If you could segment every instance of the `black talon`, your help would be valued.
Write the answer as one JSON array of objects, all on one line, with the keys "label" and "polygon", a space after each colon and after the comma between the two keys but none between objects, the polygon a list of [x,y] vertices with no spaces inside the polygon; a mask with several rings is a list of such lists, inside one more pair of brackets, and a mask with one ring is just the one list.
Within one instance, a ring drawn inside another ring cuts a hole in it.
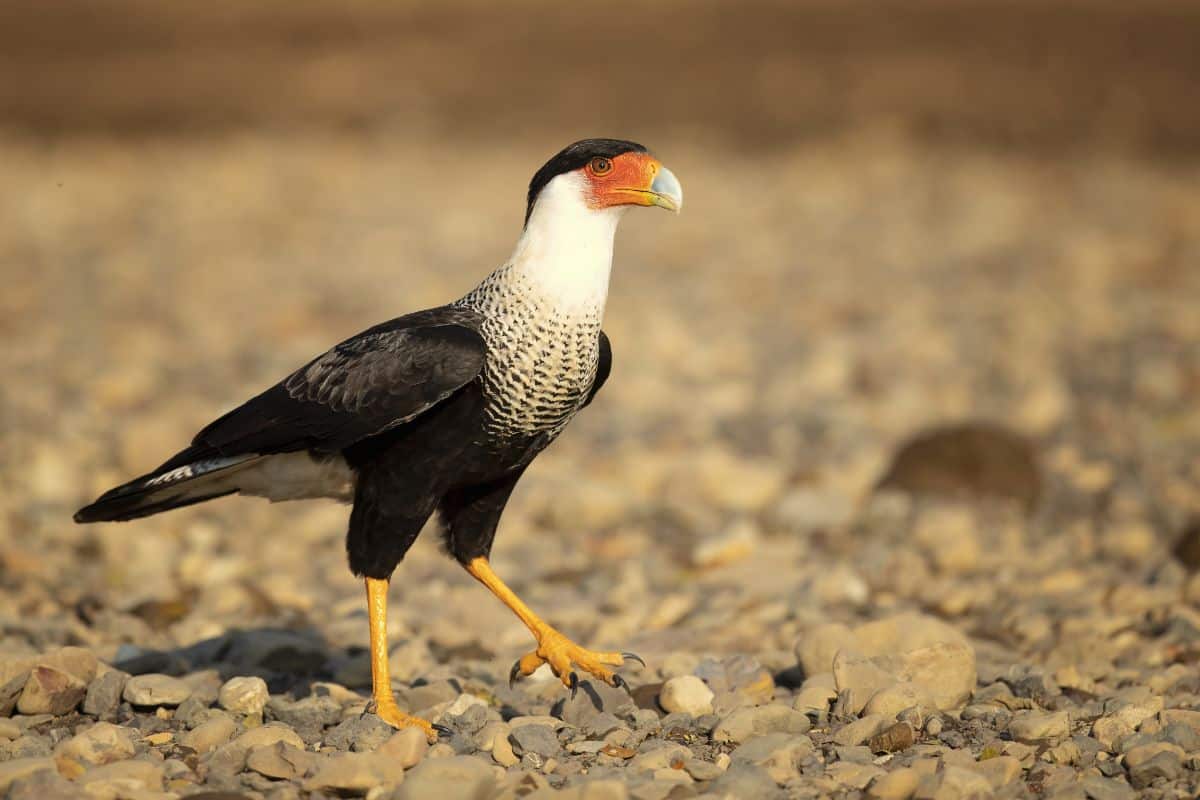
[{"label": "black talon", "polygon": [[574,700],[578,691],[579,683],[579,679],[576,672],[572,671],[569,675],[569,686],[571,693],[571,699]]},{"label": "black talon", "polygon": [[632,691],[630,686],[626,680],[619,674],[614,674],[612,678],[612,685],[616,688],[623,689],[632,696]]},{"label": "black talon", "polygon": [[626,659],[638,662],[643,668],[646,667],[646,663],[641,657],[634,653],[630,652],[622,652],[621,655]]},{"label": "black talon", "polygon": [[450,738],[453,734],[453,730],[447,726],[435,723],[431,723],[432,727],[439,735],[439,737],[443,737]]},{"label": "black talon", "polygon": [[511,668],[509,676],[509,688],[512,689],[514,684],[520,673],[520,660],[518,660]]}]

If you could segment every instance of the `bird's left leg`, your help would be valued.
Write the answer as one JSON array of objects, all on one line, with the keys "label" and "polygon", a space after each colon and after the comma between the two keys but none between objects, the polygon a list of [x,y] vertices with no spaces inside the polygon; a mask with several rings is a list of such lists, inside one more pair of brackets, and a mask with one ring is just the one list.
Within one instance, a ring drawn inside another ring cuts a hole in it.
[{"label": "bird's left leg", "polygon": [[590,674],[611,685],[621,687],[626,686],[624,680],[609,668],[623,665],[627,659],[642,661],[636,655],[629,653],[591,651],[577,645],[534,613],[492,570],[486,557],[475,557],[465,564],[467,571],[484,585],[518,616],[533,634],[537,642],[537,647],[520,658],[514,665],[510,674],[510,682],[520,676],[528,676],[543,664],[548,664],[556,676],[573,692],[577,689],[579,680],[576,668]]},{"label": "bird's left leg", "polygon": [[386,629],[386,615],[388,580],[366,577],[365,581],[368,600],[368,606],[374,711],[384,721],[396,728],[416,727],[422,730],[431,741],[437,741],[437,731],[431,723],[424,719],[407,714],[401,710],[397,704],[391,687],[390,678]]}]

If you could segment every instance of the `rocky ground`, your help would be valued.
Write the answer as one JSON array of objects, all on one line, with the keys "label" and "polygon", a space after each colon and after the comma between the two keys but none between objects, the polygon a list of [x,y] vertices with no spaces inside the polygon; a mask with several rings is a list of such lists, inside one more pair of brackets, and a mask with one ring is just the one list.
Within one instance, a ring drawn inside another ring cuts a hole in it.
[{"label": "rocky ground", "polygon": [[636,650],[648,665],[623,668],[631,694],[586,681],[575,698],[543,673],[508,687],[509,665],[532,644],[525,629],[424,536],[397,572],[391,591],[392,674],[400,705],[450,729],[431,747],[412,731],[394,733],[369,712],[364,597],[343,556],[344,507],[230,499],[126,525],[75,527],[69,513],[103,489],[159,464],[209,419],[334,342],[374,322],[460,294],[505,256],[519,227],[523,181],[559,142],[507,146],[398,143],[399,135],[241,134],[204,139],[1,141],[0,368],[0,794],[18,799],[215,797],[515,798],[851,797],[896,798],[1188,798],[1200,792],[1200,406],[1200,173],[1194,164],[1083,152],[1060,158],[923,146],[869,133],[746,153],[714,148],[690,135],[649,142],[683,181],[685,214],[631,213],[621,232],[607,327],[615,348],[614,376],[596,402],[530,470],[503,520],[493,563],[531,605],[586,646]]}]

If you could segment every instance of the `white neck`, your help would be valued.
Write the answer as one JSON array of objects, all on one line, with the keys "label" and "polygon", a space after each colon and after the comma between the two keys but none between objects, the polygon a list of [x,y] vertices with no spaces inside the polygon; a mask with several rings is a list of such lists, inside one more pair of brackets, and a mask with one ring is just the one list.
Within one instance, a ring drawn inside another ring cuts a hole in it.
[{"label": "white neck", "polygon": [[559,175],[548,183],[539,194],[524,230],[508,263],[513,272],[526,279],[545,300],[562,311],[602,312],[606,301],[613,254],[613,242],[616,228],[626,206],[593,209],[586,204],[586,180],[576,172]]}]

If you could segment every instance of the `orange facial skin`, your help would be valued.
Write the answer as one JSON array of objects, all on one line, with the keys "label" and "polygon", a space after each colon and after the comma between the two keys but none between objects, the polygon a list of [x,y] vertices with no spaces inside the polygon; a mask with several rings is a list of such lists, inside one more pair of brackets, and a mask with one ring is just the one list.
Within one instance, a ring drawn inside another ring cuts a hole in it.
[{"label": "orange facial skin", "polygon": [[[582,169],[592,189],[588,202],[590,208],[597,209],[621,205],[631,205],[650,206],[659,204],[650,188],[661,168],[661,162],[644,152],[628,152],[610,159],[594,159]],[[602,168],[605,161],[610,166],[606,172]]]}]

